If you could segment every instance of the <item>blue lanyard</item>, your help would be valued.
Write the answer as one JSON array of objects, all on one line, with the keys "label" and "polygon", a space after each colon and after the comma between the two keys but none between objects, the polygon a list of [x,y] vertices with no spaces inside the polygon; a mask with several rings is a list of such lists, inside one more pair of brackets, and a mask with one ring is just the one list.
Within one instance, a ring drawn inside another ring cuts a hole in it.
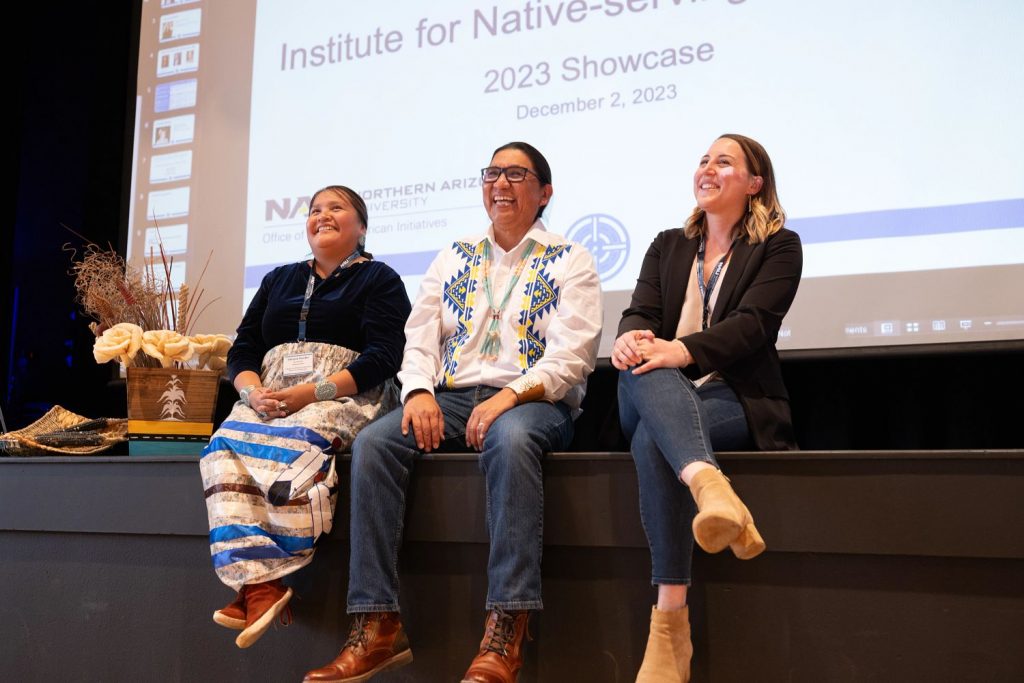
[{"label": "blue lanyard", "polygon": [[[297,341],[305,341],[306,337],[306,333],[307,319],[315,284],[315,259],[311,261],[311,271],[307,285],[301,310],[300,312]],[[333,273],[336,273],[348,267],[360,254],[358,248],[344,260]],[[329,274],[328,278],[324,278],[325,282],[330,276]]]},{"label": "blue lanyard", "polygon": [[710,312],[710,304],[711,296],[727,260],[737,240],[731,243],[729,248],[713,269],[711,276],[706,287],[704,283],[704,269],[706,248],[703,234],[700,239],[697,256],[697,265],[698,285],[703,304],[702,317],[702,330],[709,328]]}]

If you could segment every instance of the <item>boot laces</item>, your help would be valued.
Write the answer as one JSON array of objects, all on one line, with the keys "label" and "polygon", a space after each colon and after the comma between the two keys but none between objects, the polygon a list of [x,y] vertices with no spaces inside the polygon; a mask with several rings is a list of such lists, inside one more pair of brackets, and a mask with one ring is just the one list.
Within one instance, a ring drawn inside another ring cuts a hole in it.
[{"label": "boot laces", "polygon": [[368,622],[369,613],[357,613],[354,617],[348,638],[345,644],[345,648],[351,647],[353,648],[362,647],[364,650],[367,644]]},{"label": "boot laces", "polygon": [[487,634],[488,638],[483,650],[495,653],[504,657],[508,656],[508,647],[512,642],[515,636],[514,624],[515,620],[514,615],[500,608],[495,608],[496,618],[493,626],[488,628]]}]

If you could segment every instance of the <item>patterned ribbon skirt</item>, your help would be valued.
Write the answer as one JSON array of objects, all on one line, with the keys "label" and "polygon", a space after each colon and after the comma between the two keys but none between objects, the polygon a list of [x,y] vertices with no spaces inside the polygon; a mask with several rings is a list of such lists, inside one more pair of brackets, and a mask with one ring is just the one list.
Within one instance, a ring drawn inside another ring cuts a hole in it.
[{"label": "patterned ribbon skirt", "polygon": [[[398,391],[390,380],[356,396],[312,403],[283,418],[262,421],[251,408],[239,402],[213,436],[200,461],[210,528],[210,546],[214,569],[223,582],[237,591],[244,584],[266,582],[289,574],[311,562],[317,537],[330,531],[337,497],[337,475],[334,468],[335,454],[348,451],[359,429],[397,405]],[[273,390],[315,381],[341,370],[360,355],[346,348],[315,342],[286,343],[270,350],[263,359],[262,384]],[[307,375],[283,377],[283,360],[288,354],[313,353],[313,372]]]}]

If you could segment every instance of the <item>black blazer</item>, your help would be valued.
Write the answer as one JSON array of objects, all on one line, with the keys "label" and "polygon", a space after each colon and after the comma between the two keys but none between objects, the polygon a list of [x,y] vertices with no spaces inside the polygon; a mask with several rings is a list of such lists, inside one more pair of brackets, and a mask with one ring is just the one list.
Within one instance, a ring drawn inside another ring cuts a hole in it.
[{"label": "black blazer", "polygon": [[[796,449],[787,392],[783,382],[775,344],[780,325],[796,294],[802,270],[802,251],[799,235],[784,228],[759,244],[751,245],[741,241],[736,244],[726,271],[708,329],[680,338],[696,362],[683,370],[693,380],[716,370],[737,394],[744,408],[753,441],[759,450]],[[619,324],[618,335],[633,330],[651,329],[660,338],[671,340],[675,334],[699,240],[686,238],[681,228],[660,232],[647,251],[632,299]]]}]

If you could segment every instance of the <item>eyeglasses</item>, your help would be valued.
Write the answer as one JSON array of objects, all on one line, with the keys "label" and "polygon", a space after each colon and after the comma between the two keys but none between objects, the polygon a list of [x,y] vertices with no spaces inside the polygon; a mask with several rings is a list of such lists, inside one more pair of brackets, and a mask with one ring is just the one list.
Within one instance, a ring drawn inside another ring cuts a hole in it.
[{"label": "eyeglasses", "polygon": [[524,181],[528,174],[532,174],[543,184],[539,176],[534,172],[526,168],[520,166],[500,167],[493,166],[481,169],[481,178],[484,183],[492,183],[497,181],[503,173],[509,183],[518,183]]}]

